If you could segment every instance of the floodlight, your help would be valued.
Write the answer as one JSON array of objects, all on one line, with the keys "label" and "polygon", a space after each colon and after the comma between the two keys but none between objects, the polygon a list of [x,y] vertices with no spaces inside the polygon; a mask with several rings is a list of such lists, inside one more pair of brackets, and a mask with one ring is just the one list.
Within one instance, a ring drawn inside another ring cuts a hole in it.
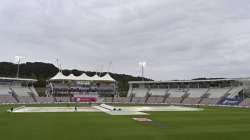
[{"label": "floodlight", "polygon": [[146,62],[139,62],[139,66],[144,67],[146,66]]},{"label": "floodlight", "polygon": [[25,57],[21,56],[15,56],[15,63],[20,63],[21,60],[25,59]]},{"label": "floodlight", "polygon": [[142,81],[144,81],[144,67],[146,67],[146,62],[142,61],[140,62],[139,63],[140,68],[141,66],[141,71]]},{"label": "floodlight", "polygon": [[21,56],[15,56],[15,63],[17,63],[17,72],[16,77],[19,78],[19,71],[20,67],[19,69],[22,58],[23,59],[25,59],[25,57]]}]

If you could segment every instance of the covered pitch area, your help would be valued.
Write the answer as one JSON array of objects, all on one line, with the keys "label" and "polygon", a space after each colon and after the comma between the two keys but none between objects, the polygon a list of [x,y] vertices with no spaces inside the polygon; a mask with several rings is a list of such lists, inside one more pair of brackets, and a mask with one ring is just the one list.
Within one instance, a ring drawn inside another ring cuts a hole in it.
[{"label": "covered pitch area", "polygon": [[[29,107],[23,106],[12,109],[14,111],[8,110],[9,112],[18,113],[25,113],[44,112],[102,112],[106,113],[110,115],[150,115],[150,112],[155,112],[178,111],[183,111],[181,112],[188,111],[201,111],[204,109],[190,107],[174,106],[113,106],[104,104],[100,104],[100,105],[91,106],[87,107],[79,107],[75,106],[67,107],[42,107],[44,106],[36,107]],[[147,112],[149,113],[144,113]]]}]

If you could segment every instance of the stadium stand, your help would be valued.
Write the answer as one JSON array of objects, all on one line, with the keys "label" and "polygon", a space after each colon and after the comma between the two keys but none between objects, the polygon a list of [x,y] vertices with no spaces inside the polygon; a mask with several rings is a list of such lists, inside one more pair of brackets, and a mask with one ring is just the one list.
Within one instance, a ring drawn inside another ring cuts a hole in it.
[{"label": "stadium stand", "polygon": [[201,95],[204,95],[207,91],[209,89],[205,88],[192,88],[188,90],[189,96],[190,97],[195,98],[199,98],[203,96]]},{"label": "stadium stand", "polygon": [[36,95],[32,92],[28,94],[30,95],[31,99],[32,98],[34,102],[37,102]]},{"label": "stadium stand", "polygon": [[120,98],[116,97],[114,97],[112,101],[113,102],[120,102]]},{"label": "stadium stand", "polygon": [[18,96],[14,90],[10,87],[10,91],[9,94],[17,101],[15,102],[19,102]]},{"label": "stadium stand", "polygon": [[0,104],[14,103],[18,103],[17,102],[11,95],[0,95]]},{"label": "stadium stand", "polygon": [[37,102],[42,103],[54,103],[55,101],[53,97],[36,97],[37,101]]},{"label": "stadium stand", "polygon": [[209,105],[215,105],[222,99],[218,98],[204,98],[200,103],[200,104]]},{"label": "stadium stand", "polygon": [[206,88],[192,88],[188,90],[189,95],[187,99],[186,97],[182,103],[185,104],[198,104],[202,98],[202,96],[209,90]]},{"label": "stadium stand", "polygon": [[35,86],[30,86],[28,87],[31,92],[34,96],[38,96],[38,94],[35,88],[33,87]]},{"label": "stadium stand", "polygon": [[24,104],[34,103],[34,100],[29,96],[19,96],[17,97],[19,101],[19,103],[26,103]]},{"label": "stadium stand", "polygon": [[139,104],[144,104],[145,102],[145,97],[135,97],[132,99],[132,103]]},{"label": "stadium stand", "polygon": [[[24,104],[37,103],[76,102],[78,98],[85,98],[94,96],[100,98],[101,102],[110,103],[121,103],[144,104],[158,104],[162,103],[169,104],[180,104],[191,105],[195,104],[212,105],[223,105],[227,103],[233,103],[237,101],[237,105],[242,106],[250,106],[250,96],[250,80],[246,79],[227,79],[205,80],[174,81],[165,81],[161,82],[149,81],[141,81],[129,82],[129,89],[127,97],[118,97],[113,94],[106,94],[106,92],[113,93],[112,89],[110,85],[97,85],[93,86],[85,85],[80,85],[72,83],[70,84],[55,83],[51,83],[46,86],[50,88],[46,91],[51,92],[52,89],[53,94],[47,94],[50,95],[55,95],[53,96],[43,97],[39,97],[38,94],[32,84],[27,84],[35,82],[34,80],[26,79],[12,79],[0,78],[0,104],[22,103]],[[245,84],[247,80],[249,84]],[[102,94],[97,93],[100,91]],[[59,96],[55,96],[58,94]]]},{"label": "stadium stand", "polygon": [[120,103],[130,103],[130,99],[126,97],[120,97]]},{"label": "stadium stand", "polygon": [[[130,98],[126,97],[114,97],[113,100],[113,102],[120,103],[130,103]],[[110,101],[112,101],[112,99],[107,100]]]},{"label": "stadium stand", "polygon": [[224,96],[230,89],[231,88],[211,88],[208,92],[208,94],[210,94],[209,98],[220,98]]},{"label": "stadium stand", "polygon": [[239,105],[242,106],[250,106],[250,98],[247,98],[243,100]]},{"label": "stadium stand", "polygon": [[214,105],[218,103],[220,101],[229,94],[226,93],[230,90],[232,89],[230,88],[210,88],[207,93],[209,95],[208,98],[204,98],[200,103],[201,104],[210,105]]},{"label": "stadium stand", "polygon": [[9,95],[10,90],[10,86],[8,85],[0,85],[0,95]]},{"label": "stadium stand", "polygon": [[[129,81],[129,90],[130,94],[129,97],[135,101],[132,102],[138,102],[133,99],[133,97],[145,97],[145,103],[156,103],[179,104],[190,104],[190,105],[194,104],[215,105],[222,102],[224,103],[227,102],[227,103],[241,100],[243,98],[250,97],[250,79],[246,78],[237,78],[233,79],[222,79],[200,80],[195,80],[173,81]],[[241,104],[247,104],[247,99]]]},{"label": "stadium stand", "polygon": [[241,86],[237,87],[234,87],[228,92],[229,96],[228,94],[227,98],[235,98],[237,95],[238,97],[238,95],[243,89],[243,87]]},{"label": "stadium stand", "polygon": [[32,91],[27,87],[15,86],[12,86],[12,88],[18,96],[31,96],[28,94]]},{"label": "stadium stand", "polygon": [[165,96],[150,96],[146,102],[146,103],[150,104],[159,103],[163,103],[164,97]]},{"label": "stadium stand", "polygon": [[181,102],[183,95],[187,92],[182,89],[171,89],[167,92],[169,93],[169,97],[167,99],[166,97],[165,103],[173,104],[177,104],[181,103]]},{"label": "stadium stand", "polygon": [[70,102],[70,97],[55,97],[55,100],[58,102]]},{"label": "stadium stand", "polygon": [[104,102],[108,103],[113,101],[113,97],[104,97],[103,103]]},{"label": "stadium stand", "polygon": [[146,88],[136,88],[132,90],[132,93],[135,94],[135,97],[145,97],[149,90]]},{"label": "stadium stand", "polygon": [[166,92],[167,89],[157,88],[153,88],[149,90],[149,94],[150,93],[155,96],[164,96]]}]

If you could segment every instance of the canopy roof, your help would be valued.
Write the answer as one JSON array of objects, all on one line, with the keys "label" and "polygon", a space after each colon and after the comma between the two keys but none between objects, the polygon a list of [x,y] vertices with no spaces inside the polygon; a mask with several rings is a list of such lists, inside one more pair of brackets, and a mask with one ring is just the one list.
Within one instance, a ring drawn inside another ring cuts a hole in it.
[{"label": "canopy roof", "polygon": [[61,73],[63,72],[58,72],[57,74],[50,79],[50,80],[54,81],[52,80],[62,80],[66,79],[66,76]]},{"label": "canopy roof", "polygon": [[83,81],[91,81],[93,79],[84,73],[82,75],[78,76],[76,76],[76,80]]},{"label": "canopy roof", "polygon": [[102,80],[111,81],[115,81],[110,75],[108,72],[107,74],[100,78],[104,79]]},{"label": "canopy roof", "polygon": [[79,76],[75,76],[72,74],[71,74],[67,76],[63,75],[63,73],[62,72],[58,72],[57,74],[50,79],[50,81],[56,81],[63,80],[68,81],[66,80],[71,81],[102,81],[111,82],[115,82],[115,80],[107,73],[105,76],[101,77],[97,75],[97,74],[91,77],[87,75],[84,72],[83,74]]}]

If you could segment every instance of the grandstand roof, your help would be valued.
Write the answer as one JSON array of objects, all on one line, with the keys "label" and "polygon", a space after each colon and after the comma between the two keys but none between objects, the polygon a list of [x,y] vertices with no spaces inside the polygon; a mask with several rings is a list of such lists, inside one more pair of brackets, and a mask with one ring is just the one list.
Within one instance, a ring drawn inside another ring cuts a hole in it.
[{"label": "grandstand roof", "polygon": [[106,81],[115,81],[110,75],[108,72],[107,74],[102,77],[101,78]]},{"label": "grandstand roof", "polygon": [[159,81],[130,81],[128,82],[132,84],[135,83],[139,83],[137,84],[144,83],[191,83],[206,82],[216,82],[231,81],[241,81],[245,80],[250,81],[250,78],[230,78],[226,79],[215,79],[199,80],[175,80]]},{"label": "grandstand roof", "polygon": [[92,79],[92,78],[84,73],[82,74],[81,75],[76,77],[76,80],[82,81],[80,80],[85,81],[91,81]]},{"label": "grandstand roof", "polygon": [[54,81],[52,80],[63,80],[67,77],[61,73],[63,72],[58,72],[57,74],[50,79],[50,80]]},{"label": "grandstand roof", "polygon": [[115,82],[115,81],[108,73],[104,76],[103,77],[99,77],[97,74],[91,77],[87,75],[84,72],[83,74],[79,76],[75,76],[72,74],[71,74],[68,76],[63,75],[63,73],[62,72],[58,72],[57,74],[50,79],[50,81],[55,81],[64,80],[79,81],[102,81],[111,82]]},{"label": "grandstand roof", "polygon": [[64,80],[77,80],[77,77],[72,74],[71,74],[67,76],[65,76]]},{"label": "grandstand roof", "polygon": [[37,82],[37,80],[35,79],[21,78],[16,78],[4,77],[0,77],[0,81],[22,81],[33,82]]},{"label": "grandstand roof", "polygon": [[91,77],[92,79],[92,81],[103,81],[103,79],[96,74],[97,75],[95,75]]}]

